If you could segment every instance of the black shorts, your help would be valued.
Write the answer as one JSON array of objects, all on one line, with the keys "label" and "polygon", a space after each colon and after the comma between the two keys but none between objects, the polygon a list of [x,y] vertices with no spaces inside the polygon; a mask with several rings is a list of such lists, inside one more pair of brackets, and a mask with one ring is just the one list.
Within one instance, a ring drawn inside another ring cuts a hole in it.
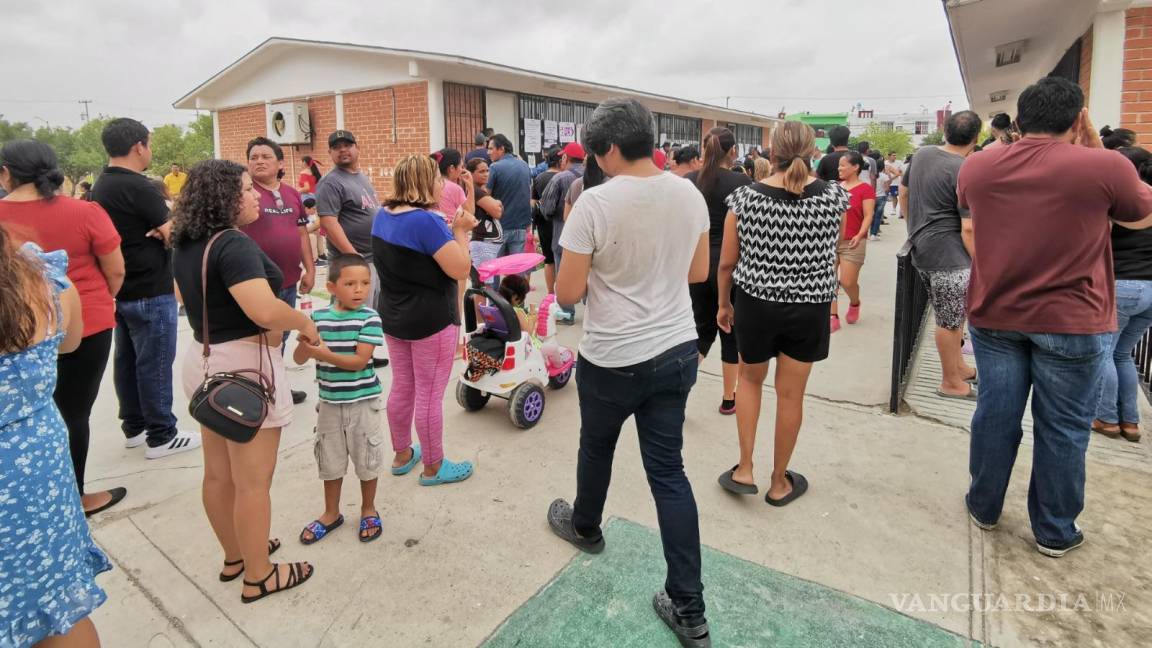
[{"label": "black shorts", "polygon": [[734,305],[735,313],[735,331],[740,357],[743,362],[751,364],[763,363],[782,354],[801,362],[814,362],[826,359],[829,353],[831,303],[788,303],[767,301],[751,296],[737,286]]},{"label": "black shorts", "polygon": [[538,234],[539,244],[536,250],[544,256],[544,263],[547,265],[553,265],[555,261],[552,243],[553,243],[553,225],[551,221],[538,213],[536,213],[533,220]]}]

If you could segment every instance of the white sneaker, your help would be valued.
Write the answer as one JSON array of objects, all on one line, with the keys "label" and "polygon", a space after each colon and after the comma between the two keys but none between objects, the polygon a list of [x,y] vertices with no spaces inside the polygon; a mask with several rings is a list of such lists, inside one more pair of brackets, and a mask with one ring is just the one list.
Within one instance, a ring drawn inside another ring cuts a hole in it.
[{"label": "white sneaker", "polygon": [[128,449],[136,448],[142,445],[146,442],[146,431],[141,431],[141,432],[131,437],[126,437],[124,447]]},{"label": "white sneaker", "polygon": [[177,433],[170,442],[162,446],[156,447],[148,447],[145,453],[146,459],[158,459],[183,452],[193,450],[200,447],[202,442],[200,433],[194,432],[182,431],[178,430]]}]

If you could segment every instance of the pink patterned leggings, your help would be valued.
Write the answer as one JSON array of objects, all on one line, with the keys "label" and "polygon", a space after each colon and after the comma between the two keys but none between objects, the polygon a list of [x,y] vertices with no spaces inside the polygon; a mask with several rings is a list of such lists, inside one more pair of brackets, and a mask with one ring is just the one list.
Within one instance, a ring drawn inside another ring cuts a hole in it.
[{"label": "pink patterned leggings", "polygon": [[450,325],[439,332],[420,340],[404,340],[385,335],[392,373],[392,382],[387,404],[387,414],[394,451],[401,452],[411,447],[413,422],[422,448],[423,464],[432,466],[443,459],[443,398],[451,375],[458,339],[458,326]]}]

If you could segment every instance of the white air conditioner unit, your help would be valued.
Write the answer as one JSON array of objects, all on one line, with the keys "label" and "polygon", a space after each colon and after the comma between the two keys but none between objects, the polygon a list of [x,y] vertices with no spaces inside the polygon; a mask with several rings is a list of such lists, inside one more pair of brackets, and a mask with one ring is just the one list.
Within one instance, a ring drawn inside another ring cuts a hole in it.
[{"label": "white air conditioner unit", "polygon": [[287,102],[269,105],[267,118],[269,139],[284,145],[309,143],[312,139],[312,131],[307,102]]}]

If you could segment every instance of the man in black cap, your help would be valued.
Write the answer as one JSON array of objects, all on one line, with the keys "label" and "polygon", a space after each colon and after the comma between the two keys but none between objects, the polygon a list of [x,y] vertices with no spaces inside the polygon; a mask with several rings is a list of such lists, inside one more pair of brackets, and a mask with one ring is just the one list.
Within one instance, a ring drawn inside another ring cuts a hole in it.
[{"label": "man in black cap", "polygon": [[[321,179],[316,188],[316,208],[329,245],[335,248],[337,253],[356,253],[368,260],[372,279],[372,286],[368,301],[372,308],[377,308],[380,286],[379,279],[372,261],[372,224],[379,207],[377,195],[370,179],[359,170],[359,153],[355,136],[348,130],[336,130],[328,138],[329,150],[334,169]],[[386,360],[376,359],[376,367],[388,364]]]}]

